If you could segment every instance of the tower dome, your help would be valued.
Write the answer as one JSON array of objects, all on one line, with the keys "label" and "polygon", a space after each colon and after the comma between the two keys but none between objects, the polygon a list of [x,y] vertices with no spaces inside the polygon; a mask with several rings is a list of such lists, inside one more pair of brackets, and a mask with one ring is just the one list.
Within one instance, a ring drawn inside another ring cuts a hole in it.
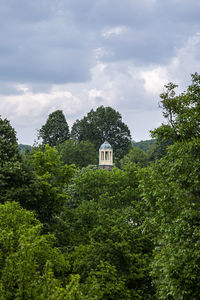
[{"label": "tower dome", "polygon": [[106,141],[104,141],[104,142],[100,147],[100,149],[112,149],[111,145]]},{"label": "tower dome", "polygon": [[107,169],[111,170],[113,167],[113,150],[110,144],[106,141],[100,146],[99,153],[99,168],[102,169]]}]

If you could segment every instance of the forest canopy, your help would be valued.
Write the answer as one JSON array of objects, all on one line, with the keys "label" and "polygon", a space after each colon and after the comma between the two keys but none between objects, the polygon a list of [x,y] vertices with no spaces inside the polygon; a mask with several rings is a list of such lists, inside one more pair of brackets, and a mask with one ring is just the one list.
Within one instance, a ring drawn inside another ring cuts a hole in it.
[{"label": "forest canopy", "polygon": [[[200,237],[199,225],[200,221],[200,117],[199,110],[200,88],[200,76],[196,73],[191,77],[192,81],[186,92],[176,95],[175,91],[176,85],[171,83],[165,86],[165,91],[161,95],[161,104],[166,122],[151,132],[156,142],[145,150],[130,144],[130,137],[128,129],[121,140],[128,141],[124,152],[119,152],[118,167],[114,167],[111,171],[98,169],[96,153],[100,140],[78,139],[83,124],[87,129],[89,117],[100,118],[99,114],[107,119],[107,112],[121,120],[120,114],[109,108],[102,107],[97,111],[90,112],[84,121],[76,121],[77,137],[71,133],[72,139],[67,136],[51,145],[47,142],[32,148],[32,151],[20,151],[17,144],[16,133],[7,119],[0,118],[0,290],[0,298],[8,300],[13,299],[92,299],[104,300],[117,299],[198,299],[200,292]],[[101,136],[102,141],[108,132],[104,129],[105,136]]]}]

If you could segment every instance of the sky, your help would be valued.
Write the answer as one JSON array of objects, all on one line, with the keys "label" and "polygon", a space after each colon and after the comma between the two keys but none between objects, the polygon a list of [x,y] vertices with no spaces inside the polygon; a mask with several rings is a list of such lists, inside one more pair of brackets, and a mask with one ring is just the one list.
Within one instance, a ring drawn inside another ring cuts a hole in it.
[{"label": "sky", "polygon": [[157,127],[164,121],[162,111],[159,107],[160,93],[164,92],[164,85],[172,81],[179,85],[179,91],[186,90],[191,81],[191,74],[200,70],[200,0],[194,0],[33,0],[0,0],[0,114],[2,119],[7,118],[16,131],[19,143],[32,145],[37,136],[37,132],[46,121],[50,113],[58,109],[63,111],[70,127],[90,111],[100,106],[110,106],[121,113],[123,122],[127,124],[135,141],[150,139],[149,131]]}]

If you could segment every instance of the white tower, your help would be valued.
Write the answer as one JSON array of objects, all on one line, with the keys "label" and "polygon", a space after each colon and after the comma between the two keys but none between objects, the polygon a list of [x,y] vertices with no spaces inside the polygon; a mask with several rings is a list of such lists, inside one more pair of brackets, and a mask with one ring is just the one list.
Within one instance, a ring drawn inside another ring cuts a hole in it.
[{"label": "white tower", "polygon": [[113,166],[113,150],[110,144],[106,141],[100,146],[99,153],[99,168],[101,169],[105,169],[112,170]]}]

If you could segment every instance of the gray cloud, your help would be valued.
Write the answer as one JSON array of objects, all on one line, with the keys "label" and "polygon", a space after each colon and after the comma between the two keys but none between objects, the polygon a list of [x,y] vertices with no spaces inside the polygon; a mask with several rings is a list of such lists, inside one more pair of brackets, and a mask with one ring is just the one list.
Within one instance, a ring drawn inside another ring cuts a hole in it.
[{"label": "gray cloud", "polygon": [[[49,83],[82,82],[90,80],[90,71],[94,63],[94,48],[100,48],[105,49],[107,54],[100,60],[107,61],[133,60],[136,64],[166,63],[174,54],[177,47],[182,46],[185,39],[195,31],[200,13],[200,4],[196,1],[158,1],[148,0],[143,1],[135,0],[126,0],[122,2],[118,0],[103,1],[64,1],[42,0],[29,1],[21,0],[5,1],[1,2],[0,21],[0,33],[1,37],[0,56],[0,80],[15,82],[45,82]],[[123,25],[127,30],[119,34],[114,34],[106,38],[101,35],[106,31]]]},{"label": "gray cloud", "polygon": [[111,106],[121,112],[124,119],[132,131],[133,139],[147,138],[149,129],[156,127],[162,120],[162,115],[158,108],[159,94],[162,90],[163,85],[169,81],[176,81],[184,90],[190,81],[189,74],[199,70],[200,66],[199,50],[200,46],[200,2],[196,0],[123,0],[83,0],[36,0],[32,1],[24,0],[2,0],[0,10],[0,115],[9,118],[19,134],[19,142],[32,143],[37,128],[44,124],[49,113],[57,109],[63,109],[68,121],[71,126],[76,119],[83,117],[91,108],[95,108],[100,105]]}]

